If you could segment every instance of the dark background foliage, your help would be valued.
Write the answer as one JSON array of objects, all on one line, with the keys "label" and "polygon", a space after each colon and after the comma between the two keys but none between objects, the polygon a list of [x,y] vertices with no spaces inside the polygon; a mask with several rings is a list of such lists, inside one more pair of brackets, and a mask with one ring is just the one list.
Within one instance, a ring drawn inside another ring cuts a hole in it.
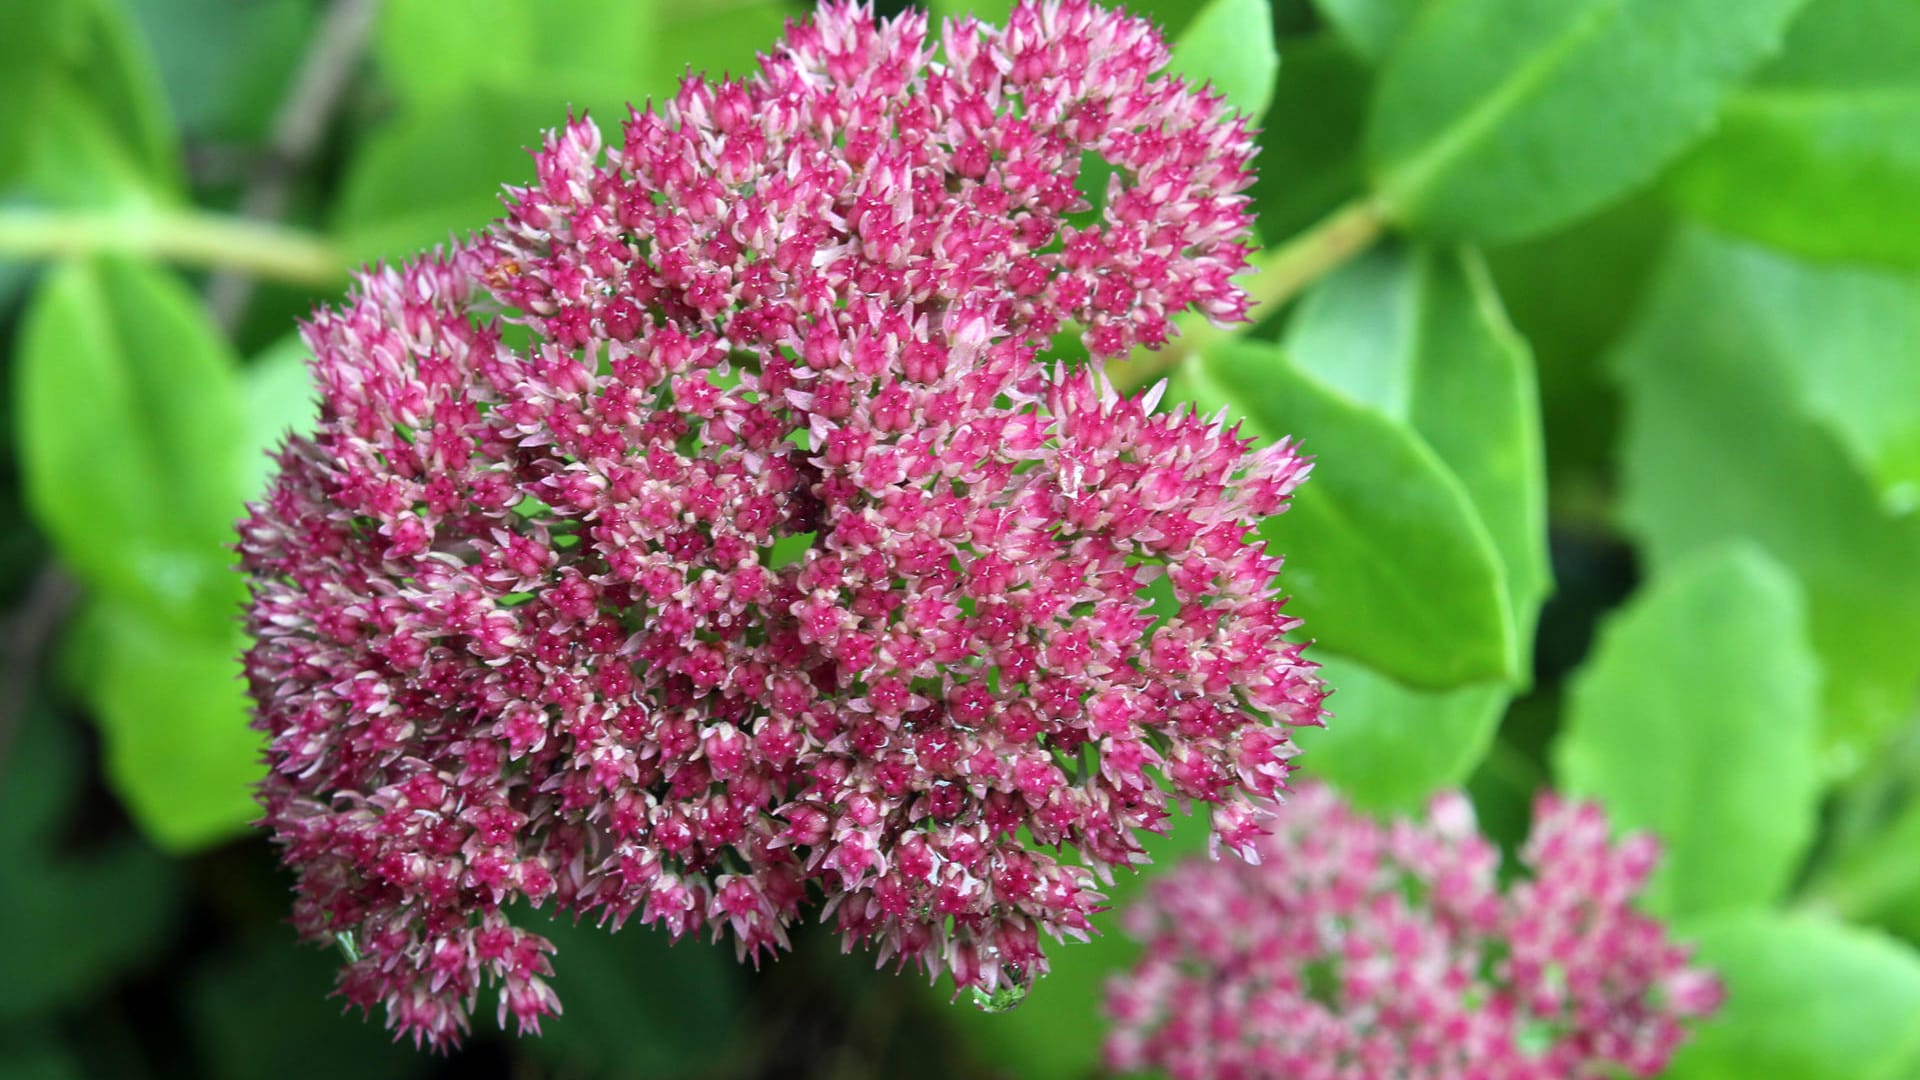
[{"label": "dark background foliage", "polygon": [[[1920,516],[1920,0],[1145,0],[1178,45],[1174,65],[1261,117],[1260,234],[1270,246],[1262,290],[1304,266],[1311,287],[1244,336],[1182,351],[1172,393],[1230,412],[1263,437],[1299,434],[1321,465],[1292,513],[1267,525],[1337,693],[1333,729],[1303,736],[1304,765],[1375,809],[1411,809],[1440,786],[1466,784],[1488,830],[1511,847],[1524,834],[1530,795],[1548,785],[1605,798],[1620,822],[1660,833],[1670,858],[1647,901],[1727,973],[1733,1000],[1674,1067],[1674,1077],[1920,1077]],[[229,526],[266,474],[261,451],[309,409],[295,320],[342,291],[347,267],[428,247],[493,217],[499,184],[528,176],[527,147],[571,107],[617,119],[625,102],[668,96],[685,68],[742,74],[802,6],[769,0],[0,0],[0,608],[0,1077],[1079,1076],[1093,1069],[1099,980],[1131,955],[1119,934],[1056,951],[1056,972],[1014,1013],[986,1016],[804,929],[791,956],[754,972],[724,946],[555,924],[564,1013],[540,1040],[512,1041],[483,1020],[468,1048],[446,1059],[415,1053],[327,1000],[335,957],[296,945],[285,923],[288,878],[247,824],[258,755],[238,683]],[[1359,208],[1367,252],[1338,268],[1317,221]],[[1162,849],[1192,851],[1204,830],[1186,823]]]}]

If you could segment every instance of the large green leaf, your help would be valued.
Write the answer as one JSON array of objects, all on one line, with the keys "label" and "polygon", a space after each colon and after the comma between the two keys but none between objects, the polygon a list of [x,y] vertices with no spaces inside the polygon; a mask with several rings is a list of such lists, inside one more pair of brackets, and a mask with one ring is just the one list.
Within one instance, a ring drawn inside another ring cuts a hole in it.
[{"label": "large green leaf", "polygon": [[[1621,515],[1658,571],[1696,549],[1733,537],[1751,537],[1792,570],[1806,587],[1813,640],[1826,668],[1827,736],[1839,769],[1850,768],[1912,714],[1920,673],[1920,547],[1920,515],[1894,513],[1830,424],[1843,418],[1819,399],[1856,401],[1874,415],[1894,415],[1912,402],[1870,401],[1876,384],[1887,394],[1911,377],[1912,351],[1900,352],[1898,319],[1876,330],[1868,313],[1885,308],[1872,298],[1892,295],[1883,281],[1855,270],[1794,267],[1779,257],[1695,232],[1679,240],[1641,318],[1616,355],[1615,365],[1627,392]],[[1833,365],[1820,371],[1807,368],[1809,358]]]},{"label": "large green leaf", "polygon": [[1648,180],[1709,128],[1727,92],[1774,48],[1800,0],[1476,0],[1451,0],[1416,21],[1384,66],[1367,137],[1376,185],[1394,217],[1424,233],[1462,239],[1518,239],[1595,210]]},{"label": "large green leaf", "polygon": [[1260,533],[1289,560],[1281,581],[1313,639],[1416,688],[1446,688],[1517,675],[1515,632],[1497,549],[1461,481],[1412,429],[1290,364],[1281,350],[1259,343],[1228,341],[1209,349],[1183,376],[1183,389],[1208,411],[1223,407],[1264,443],[1293,434],[1316,459],[1314,472],[1287,512],[1264,522]]},{"label": "large green leaf", "polygon": [[1519,656],[1516,665],[1524,677],[1535,619],[1550,586],[1546,547],[1544,478],[1538,398],[1529,349],[1510,324],[1479,256],[1394,248],[1371,252],[1328,279],[1306,298],[1290,324],[1284,352],[1297,367],[1418,435],[1461,482],[1500,556]]},{"label": "large green leaf", "polygon": [[1252,190],[1260,236],[1278,242],[1315,224],[1346,202],[1365,183],[1359,155],[1359,134],[1372,84],[1366,70],[1340,40],[1324,32],[1312,36],[1284,41],[1279,45],[1283,75],[1277,79],[1268,113],[1272,119],[1260,134],[1255,183]]},{"label": "large green leaf", "polygon": [[215,631],[174,629],[129,606],[103,602],[92,611],[85,628],[98,661],[82,688],[105,735],[105,772],[110,783],[142,830],[164,847],[186,852],[237,836],[259,814],[252,789],[263,773],[263,738],[248,728],[249,709],[238,657],[247,645],[235,615],[229,628]]},{"label": "large green leaf", "polygon": [[1729,993],[1724,1009],[1683,1047],[1665,1075],[1672,1080],[1910,1080],[1920,1063],[1920,957],[1911,949],[1874,932],[1806,916],[1755,913],[1713,920],[1701,925],[1698,936],[1700,961],[1720,972]]},{"label": "large green leaf", "polygon": [[66,563],[92,588],[141,606],[164,621],[220,628],[230,620],[234,591],[227,546],[243,500],[234,445],[242,425],[240,398],[229,348],[179,281],[159,270],[134,262],[100,261],[63,264],[44,281],[27,314],[20,344],[17,388],[22,462],[28,505]]},{"label": "large green leaf", "polygon": [[308,366],[309,352],[299,334],[288,334],[254,358],[244,372],[243,394],[246,405],[246,432],[243,444],[243,488],[249,499],[259,498],[273,469],[272,453],[277,451],[290,433],[305,434],[313,429],[319,418],[318,393]]},{"label": "large green leaf", "polygon": [[1685,160],[1667,186],[1673,197],[1690,211],[1724,229],[1812,256],[1871,260],[1920,269],[1920,112],[1920,6],[1908,0],[1816,0],[1795,24],[1782,55],[1729,101],[1715,135]]},{"label": "large green leaf", "polygon": [[1332,24],[1359,55],[1376,64],[1386,56],[1390,48],[1401,38],[1420,12],[1431,5],[1430,0],[1315,0],[1315,4],[1328,22]]},{"label": "large green leaf", "polygon": [[[329,996],[339,954],[300,946],[285,927],[253,934],[202,960],[184,981],[184,1002],[191,1031],[208,1067],[199,1074],[213,1080],[328,1080],[348,1075],[358,1080],[394,1080],[431,1071],[434,1059],[407,1046],[395,1046],[392,1034],[382,1029],[379,1009],[364,1023],[356,1011],[343,1015],[342,1002]],[[475,1026],[484,1032],[490,1020]]]},{"label": "large green leaf", "polygon": [[255,144],[266,142],[273,120],[311,42],[319,9],[303,0],[130,0],[133,15],[162,75],[167,98],[183,129],[197,138]]},{"label": "large green leaf", "polygon": [[631,924],[617,934],[563,917],[548,921],[524,912],[518,921],[547,936],[556,944],[554,987],[562,1000],[565,1014],[542,1022],[543,1037],[529,1048],[542,1059],[599,1077],[699,1076],[722,1072],[731,1059],[752,1044],[740,1034],[750,1020],[732,948],[691,938],[674,944],[662,930]]},{"label": "large green leaf", "polygon": [[1322,664],[1321,675],[1336,692],[1328,700],[1333,717],[1324,728],[1299,729],[1292,734],[1302,753],[1297,762],[1309,775],[1332,782],[1357,804],[1372,810],[1415,811],[1436,791],[1462,784],[1487,753],[1513,691],[1509,684],[1494,682],[1441,691],[1416,691],[1343,657],[1318,649],[1313,656]]},{"label": "large green leaf", "polygon": [[1671,568],[1606,625],[1593,657],[1574,682],[1565,725],[1554,748],[1557,778],[1568,793],[1599,799],[1620,829],[1650,830],[1663,842],[1665,855],[1645,898],[1650,909],[1672,917],[1766,905],[1782,894],[1813,836],[1821,784],[1817,749],[1819,666],[1806,639],[1803,604],[1794,579],[1760,549],[1741,545],[1713,549]]},{"label": "large green leaf", "polygon": [[0,982],[0,1023],[37,1015],[56,1007],[82,1002],[109,985],[128,968],[148,960],[164,945],[180,908],[175,869],[151,848],[123,835],[74,856],[55,852],[63,824],[83,795],[82,751],[73,732],[48,711],[32,708],[9,738],[7,767],[0,781],[0,859],[9,867],[7,886],[0,889],[0,951],[6,956],[8,977]]},{"label": "large green leaf", "polygon": [[1208,83],[1225,95],[1227,103],[1255,122],[1266,112],[1273,93],[1279,62],[1272,27],[1272,14],[1268,0],[1210,0],[1174,44],[1171,68],[1195,84]]},{"label": "large green leaf", "polygon": [[396,259],[483,229],[503,214],[501,185],[530,182],[533,168],[526,150],[540,146],[545,131],[565,122],[565,111],[549,102],[476,91],[469,96],[400,115],[370,135],[350,165],[336,209],[335,226],[349,255],[356,260]]},{"label": "large green leaf", "polygon": [[444,104],[480,91],[548,99],[557,113],[569,107],[608,110],[645,95],[639,86],[653,66],[653,49],[658,39],[654,3],[629,0],[473,0],[453,7],[433,0],[394,0],[383,7],[373,43],[383,72],[404,101],[413,106]]},{"label": "large green leaf", "polygon": [[1847,914],[1849,918],[1881,924],[1913,940],[1920,940],[1920,843],[1920,798],[1913,798],[1899,814],[1859,842],[1822,864],[1814,891],[1820,902]]}]

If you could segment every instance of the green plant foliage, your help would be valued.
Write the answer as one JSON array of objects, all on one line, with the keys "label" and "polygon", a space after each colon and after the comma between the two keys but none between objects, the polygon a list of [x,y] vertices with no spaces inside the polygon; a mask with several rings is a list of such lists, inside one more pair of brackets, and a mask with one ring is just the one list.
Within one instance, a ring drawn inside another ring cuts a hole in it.
[{"label": "green plant foliage", "polygon": [[1649,909],[1671,917],[1762,906],[1780,897],[1812,838],[1820,794],[1818,664],[1805,638],[1803,605],[1793,578],[1756,547],[1713,548],[1671,568],[1605,628],[1591,662],[1574,683],[1565,725],[1555,749],[1556,775],[1568,793],[1600,799],[1618,828],[1649,830],[1662,841],[1666,855],[1646,895]]},{"label": "green plant foliage", "polygon": [[1371,86],[1366,70],[1342,42],[1327,32],[1283,41],[1279,47],[1284,76],[1277,79],[1268,113],[1273,118],[1261,133],[1258,175],[1252,192],[1258,216],[1255,226],[1262,236],[1277,239],[1293,235],[1329,214],[1363,184],[1359,135]]},{"label": "green plant foliage", "polygon": [[11,733],[5,771],[0,777],[0,859],[8,866],[7,886],[0,890],[0,948],[8,958],[8,977],[0,982],[0,1024],[26,1020],[98,992],[128,967],[150,960],[174,925],[179,907],[177,869],[147,846],[124,836],[85,853],[67,854],[58,849],[63,821],[82,800],[83,763],[76,737],[52,714],[38,708],[19,718],[21,729]]},{"label": "green plant foliage", "polygon": [[1332,24],[1357,53],[1372,63],[1379,63],[1423,10],[1431,5],[1429,0],[1314,0],[1327,22]]},{"label": "green plant foliage", "polygon": [[710,947],[696,938],[673,944],[659,929],[634,926],[618,933],[567,918],[544,920],[536,916],[523,920],[555,943],[558,953],[553,984],[565,1002],[566,1013],[543,1023],[537,1055],[563,1068],[591,1070],[595,1076],[638,1078],[693,1075],[726,1062],[748,1046],[739,1036],[749,1019],[732,950]]},{"label": "green plant foliage", "polygon": [[1920,1064],[1920,957],[1913,949],[1870,931],[1806,916],[1753,913],[1705,922],[1697,932],[1701,958],[1722,973],[1729,996],[1723,1013],[1683,1048],[1666,1075],[1672,1080],[1827,1080],[1844,1077],[1860,1080],[1906,1080]]},{"label": "green plant foliage", "polygon": [[444,7],[433,0],[396,0],[383,6],[374,43],[383,73],[398,96],[412,108],[459,102],[478,92],[546,101],[558,118],[568,106],[600,112],[623,104],[657,66],[652,50],[658,39],[655,3],[623,0],[481,0],[463,5],[460,18],[448,19]]},{"label": "green plant foliage", "polygon": [[1417,687],[1444,688],[1517,675],[1514,629],[1497,549],[1463,485],[1415,431],[1294,366],[1276,347],[1231,341],[1207,351],[1182,379],[1181,390],[1208,412],[1225,407],[1246,433],[1268,443],[1294,432],[1314,433],[1303,446],[1319,463],[1286,512],[1264,523],[1261,534],[1289,560],[1281,581],[1313,639]]},{"label": "green plant foliage", "polygon": [[242,500],[232,441],[242,419],[232,350],[176,281],[154,268],[130,261],[67,263],[44,281],[25,320],[16,375],[23,464],[29,505],[69,566],[95,587],[167,621],[224,627],[237,594],[225,548]]},{"label": "green plant foliage", "polygon": [[1384,249],[1364,257],[1327,279],[1303,304],[1289,326],[1284,351],[1296,367],[1417,434],[1461,482],[1500,556],[1519,670],[1526,666],[1534,619],[1550,588],[1545,538],[1544,476],[1537,391],[1529,347],[1513,330],[1482,261],[1473,252],[1457,255],[1428,250]]},{"label": "green plant foliage", "polygon": [[1225,95],[1227,102],[1255,122],[1265,113],[1272,96],[1280,61],[1271,30],[1272,15],[1268,0],[1211,0],[1185,29],[1174,47],[1171,68],[1190,80],[1208,84]]},{"label": "green plant foliage", "polygon": [[[1817,303],[1872,304],[1847,283],[1880,281],[1862,271],[1820,272],[1695,230],[1677,243],[1642,316],[1613,361],[1627,393],[1621,514],[1659,572],[1695,549],[1735,537],[1751,537],[1796,574],[1806,591],[1811,637],[1826,670],[1826,736],[1841,771],[1854,767],[1911,714],[1920,677],[1920,652],[1910,647],[1920,627],[1920,516],[1891,512],[1885,493],[1863,473],[1813,397],[1814,384],[1848,374],[1843,370],[1797,373],[1801,350],[1843,361],[1848,347],[1879,358],[1854,365],[1867,386],[1908,377],[1892,359],[1901,343],[1873,332],[1845,307],[1829,315]],[[1774,326],[1797,317],[1803,336],[1786,340]],[[1894,411],[1913,403],[1888,400],[1872,404]]]},{"label": "green plant foliage", "polygon": [[1676,202],[1715,226],[1795,252],[1823,258],[1861,259],[1920,270],[1920,128],[1920,6],[1905,0],[1816,0],[1796,23],[1783,54],[1727,102],[1717,133],[1685,161],[1666,187]]},{"label": "green plant foliage", "polygon": [[1297,729],[1292,736],[1302,752],[1298,762],[1306,774],[1332,782],[1360,806],[1379,811],[1416,811],[1437,791],[1462,784],[1487,754],[1514,690],[1509,683],[1496,681],[1437,691],[1411,689],[1363,665],[1324,649],[1310,653],[1324,667],[1320,674],[1335,691],[1328,704],[1333,715],[1324,729]]},{"label": "green plant foliage", "polygon": [[[1457,239],[1510,240],[1536,234],[1601,207],[1648,180],[1709,128],[1724,97],[1749,69],[1772,51],[1802,0],[1754,0],[1730,6],[1718,0],[1453,0],[1416,23],[1383,68],[1366,143],[1376,185],[1395,217],[1423,233]],[[1656,86],[1657,94],[1629,90]]]}]

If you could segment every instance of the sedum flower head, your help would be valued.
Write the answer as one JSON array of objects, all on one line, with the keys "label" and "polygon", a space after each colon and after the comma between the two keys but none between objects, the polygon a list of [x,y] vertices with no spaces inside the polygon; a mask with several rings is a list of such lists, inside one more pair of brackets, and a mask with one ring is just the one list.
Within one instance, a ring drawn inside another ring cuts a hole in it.
[{"label": "sedum flower head", "polygon": [[1134,970],[1109,982],[1107,1062],[1118,1070],[1158,1069],[1175,1080],[1276,1077],[1298,1080],[1578,1080],[1658,1074],[1684,1037],[1683,1020],[1712,1014],[1723,996],[1714,976],[1690,965],[1690,949],[1670,941],[1661,925],[1631,908],[1658,859],[1657,844],[1642,834],[1612,844],[1601,809],[1542,796],[1520,860],[1531,873],[1503,890],[1497,880],[1499,853],[1476,829],[1470,805],[1459,792],[1436,797],[1425,820],[1378,821],[1349,807],[1330,788],[1302,784],[1259,848],[1258,865],[1190,862],[1154,881],[1123,922],[1147,949]]},{"label": "sedum flower head", "polygon": [[[750,82],[689,81],[662,111],[632,114],[617,149],[585,118],[551,134],[493,231],[438,256],[364,273],[346,304],[305,327],[323,400],[318,430],[290,441],[240,544],[253,586],[247,671],[270,747],[264,818],[298,877],[295,921],[306,936],[350,945],[341,993],[436,1047],[459,1037],[485,983],[526,1029],[556,1010],[546,941],[507,920],[514,902],[733,938],[743,957],[776,951],[810,902],[853,944],[991,994],[1044,972],[1041,937],[1085,937],[1109,870],[1143,862],[1139,833],[1164,829],[1171,799],[1212,803],[1216,839],[1245,850],[1287,773],[1287,725],[1319,722],[1321,690],[1272,586],[1280,561],[1249,535],[1255,518],[1280,511],[1309,467],[1288,443],[1258,451],[1218,422],[1113,394],[1097,359],[1167,340],[1174,312],[1241,319],[1251,140],[1219,98],[1158,74],[1168,53],[1149,24],[1072,0],[1019,6],[1004,30],[953,21],[936,56],[919,15],[886,21],[842,2],[793,27]],[[1071,371],[1041,360],[1054,334],[1076,324],[1095,362]],[[1091,213],[1075,180],[1096,159],[1111,166],[1102,210]]]}]

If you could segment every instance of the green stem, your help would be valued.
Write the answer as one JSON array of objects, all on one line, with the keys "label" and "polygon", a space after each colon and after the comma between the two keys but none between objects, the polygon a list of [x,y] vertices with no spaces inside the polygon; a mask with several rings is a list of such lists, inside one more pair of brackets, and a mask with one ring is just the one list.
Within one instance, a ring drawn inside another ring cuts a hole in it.
[{"label": "green stem", "polygon": [[172,210],[107,213],[83,213],[0,209],[0,257],[43,258],[99,254],[123,254],[147,256],[191,266],[229,268],[265,278],[312,287],[332,287],[346,278],[346,258],[331,243],[310,233],[270,223],[196,210]]},{"label": "green stem", "polygon": [[[1378,239],[1387,221],[1379,200],[1369,195],[1350,202],[1287,242],[1252,260],[1253,274],[1246,285],[1256,323],[1294,297],[1308,285],[1360,254]],[[1109,365],[1108,372],[1117,389],[1128,394],[1160,378],[1213,341],[1239,332],[1254,323],[1226,331],[1196,319],[1183,325],[1181,335],[1159,351],[1136,350],[1131,356]]]}]

